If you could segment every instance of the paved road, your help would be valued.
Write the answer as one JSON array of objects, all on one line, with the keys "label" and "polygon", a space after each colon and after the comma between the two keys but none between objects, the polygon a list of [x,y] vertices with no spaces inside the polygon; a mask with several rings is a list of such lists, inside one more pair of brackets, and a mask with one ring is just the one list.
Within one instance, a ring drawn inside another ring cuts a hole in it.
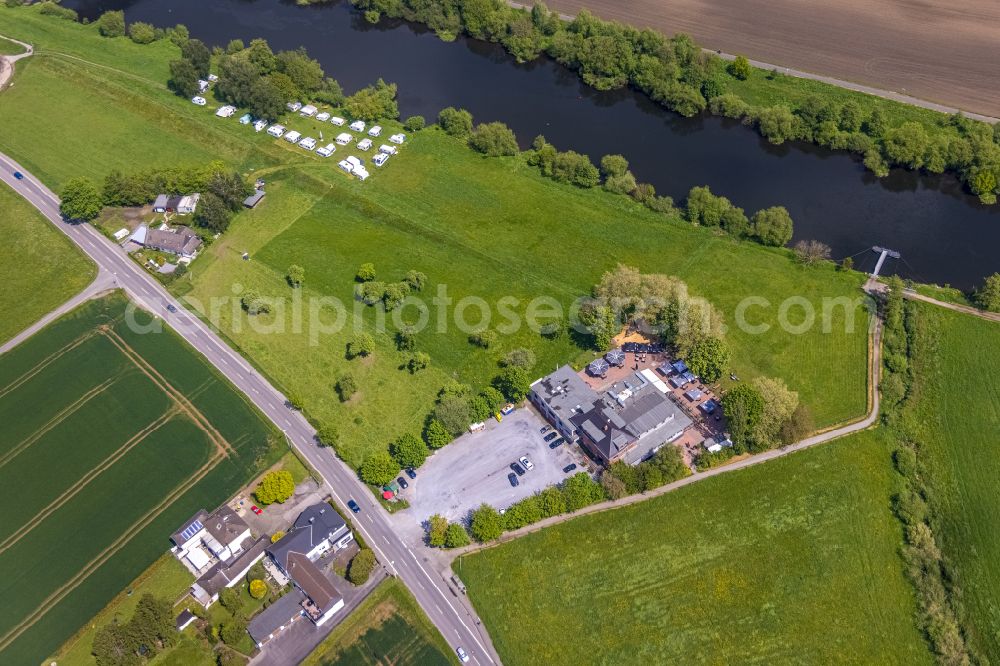
[{"label": "paved road", "polygon": [[[0,178],[27,200],[83,250],[100,267],[111,274],[113,285],[124,290],[132,300],[159,317],[185,338],[188,343],[201,353],[285,433],[291,445],[298,449],[329,486],[334,498],[345,511],[347,499],[354,498],[363,509],[354,522],[388,571],[402,579],[449,644],[464,647],[474,662],[483,665],[501,663],[485,631],[463,599],[456,598],[424,549],[413,550],[399,538],[372,494],[357,478],[356,474],[330,451],[316,446],[314,429],[299,412],[289,409],[284,396],[205,324],[185,309],[150,275],[129,258],[123,250],[103,236],[89,224],[68,224],[61,219],[58,197],[8,156],[0,154]],[[12,177],[15,170],[25,174],[22,181]]]}]

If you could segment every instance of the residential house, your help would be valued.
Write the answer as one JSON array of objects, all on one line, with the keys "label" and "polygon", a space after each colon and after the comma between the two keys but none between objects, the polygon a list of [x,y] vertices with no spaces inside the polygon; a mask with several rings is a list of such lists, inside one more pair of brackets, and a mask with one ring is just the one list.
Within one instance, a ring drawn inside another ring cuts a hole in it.
[{"label": "residential house", "polygon": [[218,600],[221,590],[237,585],[244,581],[246,575],[252,566],[265,557],[270,541],[265,537],[261,537],[251,543],[244,543],[244,550],[236,557],[228,561],[218,561],[197,579],[190,589],[191,595],[206,608]]},{"label": "residential house", "polygon": [[182,226],[171,229],[150,229],[145,225],[140,225],[132,235],[130,240],[145,247],[155,250],[170,253],[188,261],[194,258],[202,244],[202,240],[189,228]]},{"label": "residential house", "polygon": [[243,552],[243,543],[251,537],[249,525],[226,504],[210,514],[204,510],[200,510],[170,537],[173,544],[172,553],[193,572],[201,572],[215,558],[222,561],[229,561]]}]

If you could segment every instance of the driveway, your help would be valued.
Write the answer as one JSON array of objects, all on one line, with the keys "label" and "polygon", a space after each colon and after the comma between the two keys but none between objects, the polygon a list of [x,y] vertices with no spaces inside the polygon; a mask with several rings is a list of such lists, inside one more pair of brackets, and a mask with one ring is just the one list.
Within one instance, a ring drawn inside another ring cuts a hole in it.
[{"label": "driveway", "polygon": [[[410,501],[410,508],[394,516],[394,520],[404,524],[410,534],[415,526],[419,527],[429,516],[438,513],[452,520],[463,520],[470,511],[485,502],[499,509],[504,509],[517,501],[562,481],[567,476],[561,469],[572,462],[580,464],[582,457],[578,449],[565,444],[551,451],[539,431],[546,423],[529,408],[519,408],[499,422],[488,420],[486,431],[466,434],[434,453],[418,471],[418,477],[402,495]],[[510,464],[526,454],[535,467],[520,478],[517,488],[510,486],[507,476],[511,471]]]}]

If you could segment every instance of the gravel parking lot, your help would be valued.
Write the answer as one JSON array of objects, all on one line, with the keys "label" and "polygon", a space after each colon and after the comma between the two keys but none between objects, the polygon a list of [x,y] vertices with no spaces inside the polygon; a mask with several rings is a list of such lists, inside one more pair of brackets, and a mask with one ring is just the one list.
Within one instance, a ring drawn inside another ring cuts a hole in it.
[{"label": "gravel parking lot", "polygon": [[[434,454],[418,471],[418,477],[404,494],[412,506],[405,513],[410,520],[422,522],[437,512],[452,520],[464,519],[470,511],[485,502],[501,510],[518,501],[566,478],[562,470],[568,463],[581,463],[579,450],[565,444],[551,451],[539,431],[546,423],[529,408],[520,408],[499,422],[490,419],[484,432],[465,434]],[[535,467],[520,478],[517,488],[510,486],[507,476],[511,471],[510,464],[526,454]]]}]

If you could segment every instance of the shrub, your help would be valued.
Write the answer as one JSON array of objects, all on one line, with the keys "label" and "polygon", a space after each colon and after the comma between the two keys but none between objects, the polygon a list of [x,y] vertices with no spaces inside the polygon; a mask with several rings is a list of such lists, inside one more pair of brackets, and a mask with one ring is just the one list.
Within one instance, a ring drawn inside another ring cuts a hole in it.
[{"label": "shrub", "polygon": [[300,287],[304,281],[304,276],[305,272],[304,268],[296,264],[292,264],[287,270],[286,279],[291,286],[295,288]]},{"label": "shrub", "polygon": [[447,107],[440,112],[438,116],[438,123],[445,132],[452,136],[463,137],[467,136],[471,133],[473,121],[471,113],[463,109],[457,109],[453,107]]},{"label": "shrub", "polygon": [[348,580],[355,585],[362,585],[368,580],[376,564],[376,560],[373,551],[367,548],[359,551],[352,559],[349,564],[347,575]]},{"label": "shrub", "polygon": [[411,290],[418,292],[422,290],[426,283],[427,277],[425,273],[415,270],[409,270],[403,280],[406,285],[408,285]]},{"label": "shrub", "polygon": [[580,472],[563,481],[562,491],[566,499],[566,505],[569,511],[575,511],[589,505],[605,499],[603,488],[585,472]]},{"label": "shrub", "polygon": [[341,402],[347,402],[357,391],[357,386],[352,374],[348,373],[344,373],[336,382],[334,388]]},{"label": "shrub", "polygon": [[219,592],[219,602],[231,615],[237,615],[241,613],[243,608],[243,601],[238,591],[232,587],[227,587]]},{"label": "shrub", "polygon": [[268,590],[266,583],[262,580],[258,579],[253,579],[249,585],[249,594],[255,599],[260,599],[264,597]]},{"label": "shrub", "polygon": [[356,335],[354,339],[347,344],[347,356],[352,359],[358,357],[366,357],[373,353],[375,346],[374,338],[370,334],[362,332]]},{"label": "shrub", "polygon": [[428,542],[431,547],[443,547],[445,543],[447,529],[449,524],[447,519],[439,514],[433,514],[428,520]]},{"label": "shrub", "polygon": [[793,234],[793,222],[787,210],[782,206],[776,206],[756,212],[751,220],[754,235],[765,245],[778,246],[783,246],[790,240]]},{"label": "shrub", "polygon": [[493,379],[493,384],[508,401],[515,403],[522,401],[527,394],[530,388],[531,379],[528,374],[523,368],[514,366],[508,366],[502,370],[500,374]]},{"label": "shrub", "polygon": [[126,28],[123,11],[106,11],[95,22],[99,32],[102,36],[111,38],[124,36]]},{"label": "shrub", "polygon": [[498,335],[495,331],[487,329],[470,335],[469,338],[469,342],[484,349],[488,349],[496,342]]},{"label": "shrub", "polygon": [[484,503],[473,512],[470,527],[471,534],[474,539],[480,543],[484,543],[495,540],[503,533],[503,523],[499,514],[493,507]]},{"label": "shrub", "polygon": [[735,78],[740,80],[744,80],[748,79],[752,72],[751,66],[748,60],[745,56],[739,55],[727,67],[728,72]]},{"label": "shrub", "polygon": [[435,410],[435,417],[451,435],[457,436],[463,433],[472,421],[468,400],[459,396],[448,396],[440,401]]},{"label": "shrub", "polygon": [[468,533],[464,527],[457,523],[452,523],[447,526],[444,539],[444,547],[448,549],[462,547],[468,545],[471,541]]},{"label": "shrub", "polygon": [[277,470],[268,473],[264,476],[254,492],[254,494],[259,503],[266,505],[274,503],[283,503],[294,494],[295,484],[290,472],[283,470]]},{"label": "shrub", "polygon": [[418,351],[411,357],[407,363],[407,367],[411,374],[413,374],[428,367],[430,363],[430,356],[427,352]]},{"label": "shrub", "polygon": [[228,645],[236,645],[246,636],[247,624],[246,619],[240,616],[235,616],[222,625],[219,631],[220,638]]},{"label": "shrub", "polygon": [[335,447],[339,440],[339,430],[332,424],[324,424],[318,431],[316,436],[319,444],[322,446],[331,447]]},{"label": "shrub", "polygon": [[356,274],[356,280],[360,282],[369,282],[375,280],[376,276],[376,272],[374,264],[369,262],[361,264]]},{"label": "shrub", "polygon": [[452,440],[452,436],[438,418],[432,418],[428,420],[423,432],[423,438],[429,449],[439,449],[446,445]]},{"label": "shrub", "polygon": [[241,304],[244,310],[250,315],[266,314],[271,311],[270,301],[254,290],[248,290],[241,296]]},{"label": "shrub", "polygon": [[271,535],[270,540],[271,543],[276,543],[285,536],[285,532],[281,530],[277,530],[274,534]]},{"label": "shrub", "polygon": [[403,126],[406,131],[411,132],[419,131],[425,127],[425,118],[420,115],[413,115],[406,119]]},{"label": "shrub", "polygon": [[67,20],[74,21],[78,21],[79,18],[77,12],[71,9],[63,7],[50,1],[41,2],[39,13],[45,15],[55,16]]},{"label": "shrub", "polygon": [[519,367],[529,371],[536,363],[536,356],[532,350],[525,348],[516,348],[507,353],[501,363],[505,366]]},{"label": "shrub", "polygon": [[133,42],[140,44],[147,44],[151,43],[157,39],[157,33],[155,27],[148,23],[140,22],[136,22],[129,25],[128,29],[128,33]]},{"label": "shrub", "polygon": [[479,152],[492,157],[518,155],[519,149],[514,132],[502,122],[492,122],[478,125],[473,132],[469,140],[470,147]]}]

